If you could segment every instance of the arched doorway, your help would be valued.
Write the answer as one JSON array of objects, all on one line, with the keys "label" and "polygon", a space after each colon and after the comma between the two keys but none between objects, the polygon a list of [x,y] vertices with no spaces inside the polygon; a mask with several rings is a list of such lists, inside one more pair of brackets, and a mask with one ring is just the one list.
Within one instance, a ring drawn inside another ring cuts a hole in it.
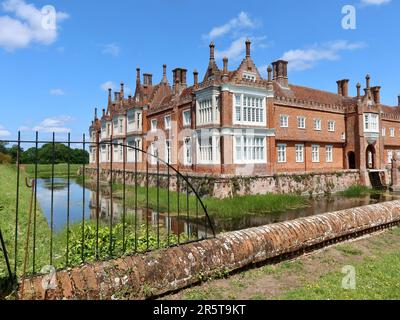
[{"label": "arched doorway", "polygon": [[355,152],[351,151],[349,152],[348,153],[348,168],[351,169],[356,169],[356,165]]},{"label": "arched doorway", "polygon": [[375,163],[375,150],[374,146],[370,145],[369,145],[366,150],[366,165],[367,169],[374,169],[376,168]]}]

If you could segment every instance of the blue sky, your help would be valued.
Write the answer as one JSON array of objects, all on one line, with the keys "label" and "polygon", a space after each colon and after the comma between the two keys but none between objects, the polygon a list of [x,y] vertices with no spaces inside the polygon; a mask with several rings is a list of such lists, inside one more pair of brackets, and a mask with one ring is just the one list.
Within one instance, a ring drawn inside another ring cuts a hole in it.
[{"label": "blue sky", "polygon": [[[219,66],[224,55],[228,55],[230,69],[236,68],[244,55],[244,38],[253,39],[252,56],[258,66],[265,71],[267,65],[279,58],[289,59],[289,82],[336,92],[336,80],[350,78],[350,93],[354,96],[356,83],[365,84],[365,74],[371,73],[372,85],[382,85],[382,102],[389,105],[397,105],[397,96],[400,92],[399,73],[400,67],[399,54],[400,44],[398,40],[400,4],[398,0],[294,1],[200,1],[184,0],[135,1],[125,0],[104,1],[30,0],[0,0],[0,84],[2,96],[0,100],[0,139],[15,137],[20,129],[24,138],[33,137],[33,130],[39,130],[41,137],[48,137],[54,129],[61,138],[69,131],[75,139],[86,133],[93,116],[93,107],[103,108],[107,100],[106,86],[114,84],[117,89],[121,80],[134,91],[137,66],[144,72],[153,73],[153,82],[160,82],[163,64],[167,63],[169,80],[174,67],[188,68],[188,82],[192,83],[192,69],[197,68],[202,76],[208,63],[209,43],[215,41]],[[41,10],[44,5],[54,5],[58,17],[56,29],[43,29],[40,24]],[[343,5],[353,5],[356,11],[356,29],[342,29]]]}]

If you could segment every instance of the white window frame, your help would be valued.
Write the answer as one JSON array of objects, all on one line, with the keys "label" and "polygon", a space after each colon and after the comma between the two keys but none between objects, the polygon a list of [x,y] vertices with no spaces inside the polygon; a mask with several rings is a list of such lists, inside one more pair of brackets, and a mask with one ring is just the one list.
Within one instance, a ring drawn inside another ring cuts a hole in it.
[{"label": "white window frame", "polygon": [[[235,94],[233,101],[233,124],[242,124],[254,126],[265,126],[267,117],[266,110],[266,100],[265,96],[254,94],[241,93],[243,94]],[[237,98],[240,96],[240,99]]]},{"label": "white window frame", "polygon": [[390,164],[392,162],[393,156],[393,151],[392,150],[388,150],[388,163]]},{"label": "white window frame", "polygon": [[395,128],[390,128],[390,137],[395,137]]},{"label": "white window frame", "polygon": [[244,72],[243,73],[243,79],[255,82],[256,81],[256,77],[257,77],[256,73]]},{"label": "white window frame", "polygon": [[287,144],[277,144],[277,162],[280,163],[287,163]]},{"label": "white window frame", "polygon": [[164,117],[164,122],[165,130],[170,130],[172,125],[171,126],[172,120],[171,115],[168,115]]},{"label": "white window frame", "polygon": [[158,122],[156,119],[152,119],[151,122],[151,131],[153,131],[153,132],[157,130]]},{"label": "white window frame", "polygon": [[302,116],[298,116],[297,119],[297,125],[298,129],[306,129],[306,117]]},{"label": "white window frame", "polygon": [[136,112],[136,127],[138,131],[141,130],[142,130],[142,113],[140,112]]},{"label": "white window frame", "polygon": [[304,163],[304,156],[305,148],[304,144],[296,144],[295,147],[296,164],[297,163]]},{"label": "white window frame", "polygon": [[157,142],[151,142],[150,147],[150,164],[155,165],[157,164],[157,159],[159,155],[158,152],[158,147]]},{"label": "white window frame", "polygon": [[166,140],[165,141],[165,161],[167,164],[171,164],[172,162],[172,152],[171,154],[172,146],[172,140],[168,139]]},{"label": "white window frame", "polygon": [[184,165],[188,166],[192,165],[193,160],[192,159],[192,138],[190,137],[185,137],[183,140],[183,148],[184,158],[183,156]]},{"label": "white window frame", "polygon": [[289,116],[287,115],[282,114],[281,116],[280,114],[280,127],[283,128],[288,128],[289,126]]},{"label": "white window frame", "polygon": [[364,132],[380,133],[379,132],[379,115],[374,113],[364,113]]},{"label": "white window frame", "polygon": [[123,118],[119,118],[118,121],[118,132],[119,134],[123,134],[124,120]]},{"label": "white window frame", "polygon": [[[182,113],[182,120],[183,126],[191,126],[191,111],[189,108],[188,110],[184,110]],[[185,115],[189,114],[188,119],[188,121]]]},{"label": "white window frame", "polygon": [[318,145],[312,145],[311,149],[312,153],[312,162],[315,163],[319,163],[320,161],[320,146]]},{"label": "white window frame", "polygon": [[234,155],[235,163],[240,164],[263,164],[267,162],[266,155],[266,136],[250,135],[235,135],[234,138]]},{"label": "white window frame", "polygon": [[328,132],[335,132],[335,130],[336,122],[333,120],[328,120]]},{"label": "white window frame", "polygon": [[326,145],[325,149],[326,157],[326,162],[329,163],[333,163],[333,149],[334,151],[333,145]]},{"label": "white window frame", "polygon": [[317,118],[313,120],[314,124],[314,130],[317,131],[321,131],[322,129],[322,120]]},{"label": "white window frame", "polygon": [[384,137],[386,136],[386,128],[382,128],[382,134],[381,132],[383,138]]}]

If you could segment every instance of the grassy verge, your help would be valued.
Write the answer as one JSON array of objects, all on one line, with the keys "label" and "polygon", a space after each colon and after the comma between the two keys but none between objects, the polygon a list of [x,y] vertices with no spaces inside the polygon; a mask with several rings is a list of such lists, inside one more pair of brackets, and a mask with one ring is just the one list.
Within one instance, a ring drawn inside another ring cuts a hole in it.
[{"label": "grassy verge", "polygon": [[400,251],[389,253],[378,258],[367,258],[362,262],[354,265],[356,273],[356,286],[354,290],[346,290],[340,285],[345,274],[338,272],[330,273],[322,277],[318,282],[307,285],[305,287],[291,291],[283,295],[282,299],[299,300],[362,300],[369,299],[378,300],[383,299],[388,300],[395,299],[399,299],[400,295],[400,285],[398,281],[398,272],[400,268]]},{"label": "grassy verge", "polygon": [[347,197],[353,197],[355,198],[370,195],[375,195],[380,194],[383,192],[382,191],[369,188],[365,186],[359,185],[352,185],[354,186],[350,186],[349,188],[342,192],[340,194]]},{"label": "grassy verge", "polygon": [[[0,224],[12,267],[16,261],[18,269],[22,271],[22,266],[24,258],[24,245],[26,237],[28,224],[28,218],[31,190],[25,186],[25,179],[26,175],[22,169],[20,172],[20,178],[18,226],[17,239],[18,237],[17,258],[14,251],[16,216],[16,199],[17,177],[17,171],[14,165],[0,165]],[[48,255],[49,235],[50,231],[46,219],[38,206],[36,214],[36,248],[35,252],[37,261],[45,260]],[[4,260],[1,252],[0,261],[0,278],[6,276],[6,268]],[[29,249],[29,259],[28,266],[32,265],[33,246],[32,248],[33,238],[32,233]]]},{"label": "grassy verge", "polygon": [[[52,174],[52,165],[48,164],[39,164],[38,167],[38,178],[51,178]],[[69,176],[68,175],[68,165],[66,164],[56,164],[58,165],[54,165],[54,176],[57,177],[61,178]],[[26,164],[28,165],[24,165],[26,173],[31,177],[34,177],[35,173],[35,164]],[[70,176],[72,177],[76,177],[79,169],[82,165],[80,164],[71,164],[70,167]]]}]

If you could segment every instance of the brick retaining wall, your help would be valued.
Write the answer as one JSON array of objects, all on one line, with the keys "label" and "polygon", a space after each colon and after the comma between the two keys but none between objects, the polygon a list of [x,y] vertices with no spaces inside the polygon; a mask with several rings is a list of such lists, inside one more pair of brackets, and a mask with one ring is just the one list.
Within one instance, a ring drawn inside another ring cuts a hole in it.
[{"label": "brick retaining wall", "polygon": [[202,278],[217,274],[233,271],[286,254],[303,250],[330,240],[360,232],[376,227],[400,221],[400,201],[394,201],[385,203],[356,208],[315,216],[244,230],[226,233],[213,239],[154,252],[144,255],[126,257],[112,261],[90,264],[69,270],[60,271],[56,273],[57,285],[56,289],[45,292],[42,286],[42,276],[25,280],[25,290],[23,295],[19,292],[20,298],[27,299],[112,299],[125,298],[138,299],[153,295],[158,295],[186,287],[196,283]]}]

